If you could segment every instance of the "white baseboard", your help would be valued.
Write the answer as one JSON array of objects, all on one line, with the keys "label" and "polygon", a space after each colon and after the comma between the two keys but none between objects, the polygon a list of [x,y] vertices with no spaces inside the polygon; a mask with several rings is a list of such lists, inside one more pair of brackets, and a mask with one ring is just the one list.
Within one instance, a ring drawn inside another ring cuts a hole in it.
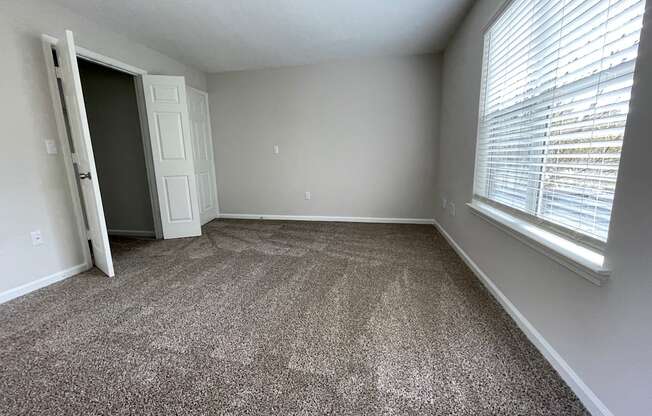
[{"label": "white baseboard", "polygon": [[36,280],[18,287],[0,293],[0,304],[1,304],[39,289],[90,269],[93,265],[85,264],[80,264],[42,278]]},{"label": "white baseboard", "polygon": [[562,357],[547,341],[506,296],[453,239],[436,220],[433,220],[434,225],[458,254],[484,285],[508,313],[535,346],[559,374],[593,416],[615,416],[601,401]]},{"label": "white baseboard", "polygon": [[148,237],[155,238],[155,231],[139,230],[128,230],[112,229],[108,229],[108,234],[113,236],[136,237]]},{"label": "white baseboard", "polygon": [[371,217],[354,217],[332,216],[316,216],[294,215],[279,215],[257,214],[238,214],[220,213],[218,218],[227,219],[246,219],[269,220],[300,221],[340,222],[371,223],[386,223],[409,224],[426,224],[431,225],[434,223],[432,219],[406,218],[393,218]]}]

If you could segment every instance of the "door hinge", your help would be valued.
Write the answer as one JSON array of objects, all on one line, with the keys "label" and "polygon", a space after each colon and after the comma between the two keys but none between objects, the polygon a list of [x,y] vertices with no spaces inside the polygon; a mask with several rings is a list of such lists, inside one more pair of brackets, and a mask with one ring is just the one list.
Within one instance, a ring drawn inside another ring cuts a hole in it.
[{"label": "door hinge", "polygon": [[55,67],[55,72],[56,78],[63,79],[63,75],[62,71],[60,67]]}]

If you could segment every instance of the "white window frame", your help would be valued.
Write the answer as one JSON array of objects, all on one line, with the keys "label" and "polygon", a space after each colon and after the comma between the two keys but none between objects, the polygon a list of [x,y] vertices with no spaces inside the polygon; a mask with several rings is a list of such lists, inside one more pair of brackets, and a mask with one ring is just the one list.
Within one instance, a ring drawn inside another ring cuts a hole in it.
[{"label": "white window frame", "polygon": [[[533,217],[518,210],[476,195],[475,191],[478,187],[477,179],[475,170],[478,165],[481,124],[480,120],[484,97],[480,93],[478,109],[478,124],[476,134],[476,151],[474,167],[474,179],[471,200],[467,205],[472,213],[487,221],[501,230],[597,285],[601,285],[608,280],[611,274],[611,270],[607,265],[607,253],[608,241],[603,241],[552,223],[544,219]],[[481,84],[481,92],[484,87],[484,73],[487,66],[484,40],[487,33],[493,25],[515,0],[505,0],[485,26],[482,32],[483,50]],[[632,92],[636,86],[635,80]]]},{"label": "white window frame", "polygon": [[473,198],[467,205],[472,212],[496,227],[586,279],[597,285],[601,285],[609,279],[611,270],[605,266],[605,252],[580,244],[573,240],[551,231],[549,228],[540,226],[520,218],[502,209]]}]

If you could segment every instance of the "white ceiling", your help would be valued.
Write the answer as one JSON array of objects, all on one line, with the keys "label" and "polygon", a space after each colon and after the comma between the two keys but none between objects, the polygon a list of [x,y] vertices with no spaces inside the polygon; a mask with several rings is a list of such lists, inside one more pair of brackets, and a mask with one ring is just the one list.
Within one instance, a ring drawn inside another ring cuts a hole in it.
[{"label": "white ceiling", "polygon": [[236,70],[304,64],[335,59],[421,53],[441,51],[472,0],[53,0],[80,14],[161,52],[209,73]]}]

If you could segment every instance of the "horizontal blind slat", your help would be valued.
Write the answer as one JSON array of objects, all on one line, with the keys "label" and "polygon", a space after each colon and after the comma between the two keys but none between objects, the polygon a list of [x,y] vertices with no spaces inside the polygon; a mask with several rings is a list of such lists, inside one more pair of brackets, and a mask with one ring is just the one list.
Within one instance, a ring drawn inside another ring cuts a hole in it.
[{"label": "horizontal blind slat", "polygon": [[513,117],[513,119],[505,120],[501,122],[497,120],[494,124],[486,123],[484,127],[488,134],[497,134],[503,131],[511,131],[520,130],[526,132],[531,128],[539,128],[535,126],[554,124],[564,126],[572,124],[578,119],[582,119],[582,122],[592,120],[585,117],[595,116],[596,113],[610,112],[611,116],[600,117],[600,120],[623,117],[626,118],[629,110],[629,100],[622,100],[617,102],[601,106],[593,106],[587,105],[587,109],[575,107],[571,110],[559,112],[554,109],[539,112],[536,117],[531,117],[525,122],[522,117]]},{"label": "horizontal blind slat", "polygon": [[[498,89],[502,86],[512,89],[516,85],[524,80],[536,82],[553,78],[558,63],[566,61],[573,61],[590,57],[590,52],[599,52],[604,47],[618,49],[620,44],[627,43],[628,33],[630,38],[638,40],[644,12],[644,8],[639,5],[633,5],[628,9],[626,15],[611,16],[604,24],[619,26],[616,30],[608,30],[604,33],[599,33],[590,26],[580,25],[557,41],[549,39],[536,50],[532,50],[532,45],[527,42],[525,50],[528,54],[518,57],[510,56],[510,61],[495,63],[491,61],[487,64],[493,69],[487,75],[487,83],[494,89]],[[517,46],[510,43],[510,51]]]},{"label": "horizontal blind slat", "polygon": [[[491,74],[494,79],[499,77],[506,68],[510,68],[527,58],[528,66],[521,66],[521,71],[536,71],[539,63],[544,62],[551,65],[558,61],[566,59],[570,53],[586,51],[585,46],[598,40],[606,38],[608,44],[612,43],[622,37],[625,26],[632,34],[638,34],[641,26],[644,9],[636,0],[628,0],[636,4],[627,5],[627,9],[620,14],[608,17],[605,21],[595,26],[585,24],[584,20],[576,21],[571,30],[568,25],[563,27],[564,31],[563,36],[555,42],[554,37],[560,38],[560,33],[552,32],[548,38],[538,39],[536,43],[532,44],[532,39],[520,39],[509,43],[509,47],[505,47],[505,54],[502,61],[493,61],[499,57],[494,52],[489,63],[495,71]],[[607,13],[607,8],[589,10],[587,15],[581,16],[586,19],[594,18]],[[595,28],[604,25],[618,26],[616,29],[608,29],[606,33],[598,33]],[[520,51],[522,55],[514,56],[514,50]]]},{"label": "horizontal blind slat", "polygon": [[[612,179],[615,183],[616,178],[615,177],[602,174],[588,174],[585,168],[582,174],[574,172],[563,171],[561,172],[551,172],[547,175],[553,176],[564,177],[581,180],[598,179],[607,181]],[[516,164],[517,166],[508,165],[502,167],[499,163],[491,166],[487,166],[486,172],[496,171],[533,174],[532,170],[523,169],[523,165]],[[477,176],[480,177],[488,173],[482,173]],[[581,167],[577,167],[577,170],[581,170]]]},{"label": "horizontal blind slat", "polygon": [[569,72],[561,76],[556,77],[554,85],[535,90],[535,94],[529,91],[527,99],[517,99],[513,96],[509,96],[499,95],[492,100],[486,103],[486,111],[489,113],[514,106],[519,106],[531,100],[535,102],[544,100],[549,95],[553,95],[561,100],[564,97],[570,94],[576,94],[576,91],[586,91],[598,85],[602,80],[600,75],[606,77],[605,82],[613,78],[618,79],[632,74],[633,70],[628,69],[633,66],[635,55],[638,48],[638,43],[609,56],[607,64],[613,62],[617,66],[624,67],[605,73],[606,68],[602,70],[599,69],[605,66],[605,60],[598,60],[590,62],[586,65],[580,68],[575,72]]},{"label": "horizontal blind slat", "polygon": [[[547,91],[527,101],[507,107],[499,111],[490,112],[488,108],[483,109],[485,112],[483,120],[496,120],[507,116],[518,115],[521,117],[550,109],[561,111],[576,106],[589,103],[592,98],[595,102],[596,95],[574,100],[564,103],[564,99],[570,99],[574,98],[576,93],[584,92],[599,85],[599,76],[594,75],[570,85],[565,85],[561,91]],[[630,61],[620,64],[630,70],[619,72],[625,68],[620,67],[618,72],[613,72],[605,75],[605,82],[615,79],[620,79],[626,77],[631,81],[634,71],[634,61]],[[625,94],[627,102],[629,102],[629,96],[630,86],[626,86],[619,89],[600,94],[599,99],[607,103],[612,100],[616,99]]]},{"label": "horizontal blind slat", "polygon": [[592,238],[606,241],[627,118],[646,0],[514,0],[486,32],[482,79],[474,194]]}]

